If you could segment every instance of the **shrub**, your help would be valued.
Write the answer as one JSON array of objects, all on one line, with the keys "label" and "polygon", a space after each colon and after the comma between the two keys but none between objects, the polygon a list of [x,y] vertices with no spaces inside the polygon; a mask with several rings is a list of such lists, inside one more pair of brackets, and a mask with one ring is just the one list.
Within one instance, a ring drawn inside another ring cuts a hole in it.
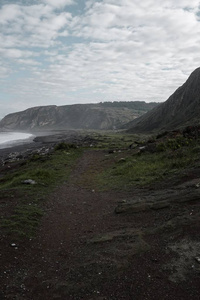
[{"label": "shrub", "polygon": [[55,149],[55,151],[59,150],[63,150],[76,149],[77,148],[75,144],[65,143],[67,142],[62,142],[58,144],[57,144],[54,149]]},{"label": "shrub", "polygon": [[168,150],[166,149],[172,150],[176,150],[181,148],[185,146],[189,146],[191,144],[192,140],[190,139],[179,136],[179,137],[171,139],[168,139],[164,142],[159,142],[161,143],[157,144],[156,149],[158,152],[162,152]]},{"label": "shrub", "polygon": [[166,146],[165,143],[161,142],[162,143],[157,144],[156,149],[157,152],[162,152],[166,150]]}]

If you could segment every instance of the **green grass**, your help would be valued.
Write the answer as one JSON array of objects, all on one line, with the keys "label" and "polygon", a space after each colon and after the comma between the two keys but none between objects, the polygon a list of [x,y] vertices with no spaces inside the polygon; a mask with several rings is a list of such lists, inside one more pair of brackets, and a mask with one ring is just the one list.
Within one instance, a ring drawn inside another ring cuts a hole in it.
[{"label": "green grass", "polygon": [[119,189],[130,188],[134,186],[144,186],[155,182],[160,181],[182,170],[187,166],[194,164],[198,158],[198,154],[194,154],[192,150],[192,146],[187,148],[174,151],[166,151],[163,153],[145,153],[138,155],[131,156],[122,161],[115,162],[115,164],[100,174],[97,179],[98,184],[101,189],[108,189],[112,188]]},{"label": "green grass", "polygon": [[[44,161],[43,157],[39,157],[36,159],[30,159],[25,165],[20,168],[15,172],[4,177],[0,179],[0,190],[5,189],[16,187],[20,190],[26,190],[27,188],[32,190],[36,189],[37,190],[44,186],[49,186],[47,187],[53,188],[59,181],[63,181],[68,178],[71,169],[77,157],[79,157],[81,150],[77,149],[74,149],[68,152],[64,151],[56,151],[46,159]],[[35,185],[23,185],[23,180],[31,179],[36,181],[38,183]]]},{"label": "green grass", "polygon": [[15,209],[14,214],[9,217],[11,218],[8,218],[2,219],[1,226],[4,229],[11,234],[12,234],[18,237],[26,237],[30,238],[34,236],[40,221],[41,216],[43,215],[43,211],[37,204],[23,205],[21,204]]},{"label": "green grass", "polygon": [[101,133],[96,134],[94,132],[92,136],[96,142],[95,148],[100,149],[125,149],[129,147],[136,140],[141,142],[147,137],[144,135],[140,135],[134,134],[136,135],[130,134],[128,134],[124,132],[115,132],[112,131],[99,134]]},{"label": "green grass", "polygon": [[[14,234],[19,237],[33,237],[37,229],[41,217],[43,213],[43,208],[44,202],[48,194],[52,192],[55,188],[68,180],[71,171],[75,163],[82,153],[82,150],[71,147],[68,151],[56,149],[51,155],[43,156],[38,155],[33,157],[15,171],[8,174],[0,179],[0,196],[4,201],[8,199],[11,192],[17,199],[17,205],[10,216],[1,218],[1,226],[8,234]],[[33,185],[22,183],[28,179],[32,179],[37,183]]]}]

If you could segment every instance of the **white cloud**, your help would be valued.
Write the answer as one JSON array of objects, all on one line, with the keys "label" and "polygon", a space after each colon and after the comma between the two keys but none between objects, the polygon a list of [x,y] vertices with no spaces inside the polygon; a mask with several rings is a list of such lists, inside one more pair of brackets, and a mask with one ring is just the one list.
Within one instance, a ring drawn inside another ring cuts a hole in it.
[{"label": "white cloud", "polygon": [[7,77],[11,72],[10,68],[4,63],[5,62],[0,61],[0,79],[3,79]]},{"label": "white cloud", "polygon": [[9,5],[3,6],[0,12],[0,25],[2,22],[2,32],[0,36],[0,40],[5,39],[6,41],[5,46],[31,47],[48,47],[55,43],[55,39],[61,34],[62,30],[66,33],[65,27],[70,23],[71,19],[71,14],[67,12],[60,12],[58,15],[50,6],[42,4],[25,6],[13,5]]},{"label": "white cloud", "polygon": [[71,5],[76,3],[72,0],[43,0],[43,2],[55,8],[62,8],[68,5]]},{"label": "white cloud", "polygon": [[[199,1],[195,0],[168,0],[164,1],[156,0],[119,0],[85,1],[85,8],[81,13],[77,13],[78,2],[69,0],[44,0],[34,2],[30,1],[29,5],[20,5],[8,4],[0,7],[0,52],[2,57],[7,59],[6,64],[0,64],[0,78],[7,78],[6,93],[11,97],[26,106],[31,106],[49,104],[62,104],[82,102],[92,102],[108,100],[131,100],[164,101],[180,85],[186,80],[188,76],[199,64],[200,25],[198,21]],[[16,77],[20,69],[20,77],[14,81],[8,77],[12,69]],[[27,103],[27,94],[29,99]]]},{"label": "white cloud", "polygon": [[0,52],[2,56],[9,58],[15,58],[13,59],[19,58],[23,58],[21,57],[26,58],[32,56],[34,53],[30,51],[24,51],[17,49],[12,48],[8,49],[1,49],[0,47]]},{"label": "white cloud", "polygon": [[33,59],[19,59],[18,62],[20,64],[24,64],[30,66],[37,66],[42,64],[38,62]]},{"label": "white cloud", "polygon": [[21,16],[21,10],[19,5],[11,4],[9,5],[7,5],[3,6],[1,10],[0,11],[0,23],[4,24],[8,24],[7,23],[12,21]]}]

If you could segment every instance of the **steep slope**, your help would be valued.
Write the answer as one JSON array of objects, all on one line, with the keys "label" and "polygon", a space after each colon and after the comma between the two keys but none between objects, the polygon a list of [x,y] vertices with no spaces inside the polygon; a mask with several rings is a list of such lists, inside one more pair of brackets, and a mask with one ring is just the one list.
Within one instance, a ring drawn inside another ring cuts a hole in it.
[{"label": "steep slope", "polygon": [[167,101],[159,105],[153,109],[136,120],[129,123],[126,128],[128,128],[130,132],[145,132],[157,130],[164,130],[173,129],[189,125],[200,124],[200,68],[197,68],[189,77],[187,81],[180,87],[169,97]]},{"label": "steep slope", "polygon": [[32,131],[36,130],[59,129],[111,129],[118,128],[149,110],[157,104],[155,103],[148,104],[144,102],[139,103],[138,102],[121,102],[123,103],[116,102],[93,104],[82,104],[59,106],[47,106],[30,108],[24,111],[10,114],[4,117],[0,122],[0,129],[5,130],[21,130]]}]

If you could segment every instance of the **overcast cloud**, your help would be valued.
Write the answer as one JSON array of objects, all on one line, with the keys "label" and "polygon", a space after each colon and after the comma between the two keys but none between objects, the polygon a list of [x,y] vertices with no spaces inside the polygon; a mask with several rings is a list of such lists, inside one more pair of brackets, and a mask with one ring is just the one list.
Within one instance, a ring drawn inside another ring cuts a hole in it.
[{"label": "overcast cloud", "polygon": [[196,0],[142,0],[104,0],[100,1],[66,0],[13,0],[7,1],[1,0],[0,7],[0,118],[8,113],[22,110],[33,106],[54,104],[59,105],[107,101],[125,101],[138,100],[150,102],[154,101],[158,102],[165,101],[179,86],[183,84],[192,71],[199,66],[200,56],[200,2]]}]

